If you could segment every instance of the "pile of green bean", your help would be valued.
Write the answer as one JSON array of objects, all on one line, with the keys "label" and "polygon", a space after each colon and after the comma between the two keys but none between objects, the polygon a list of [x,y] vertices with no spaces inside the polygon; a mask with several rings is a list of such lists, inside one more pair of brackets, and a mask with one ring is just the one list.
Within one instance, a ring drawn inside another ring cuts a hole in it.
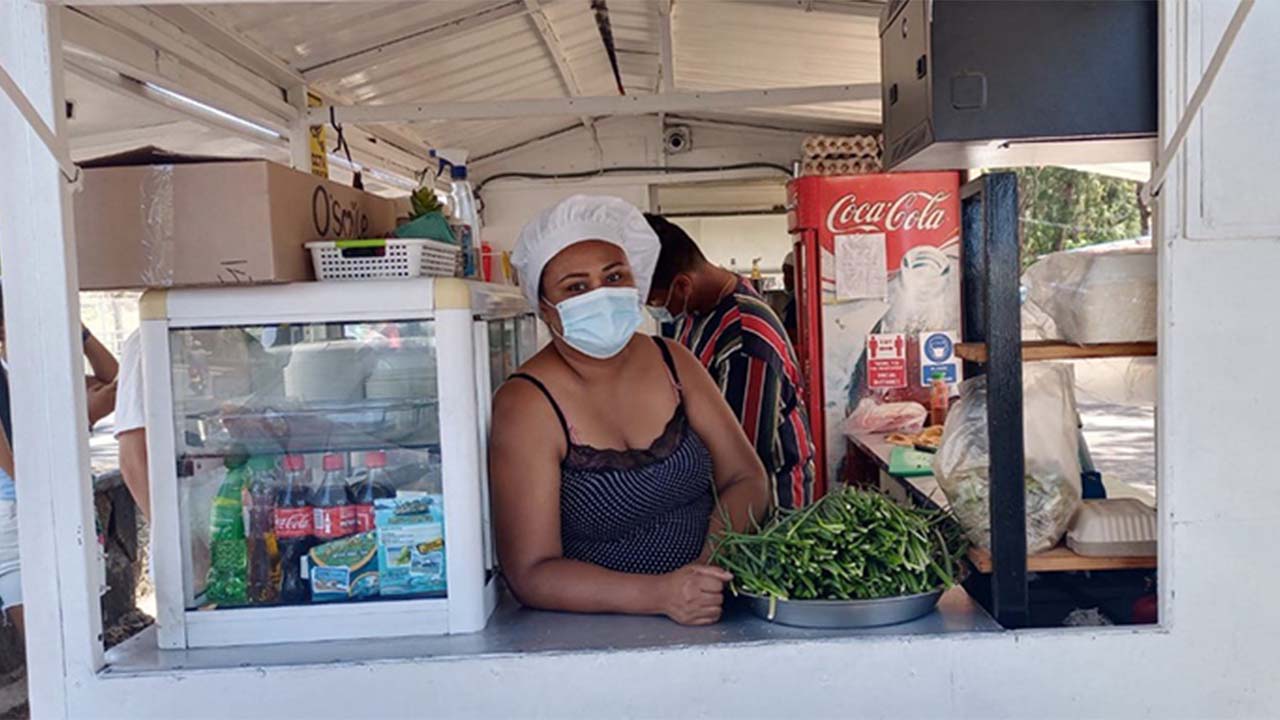
[{"label": "pile of green bean", "polygon": [[806,508],[794,511],[779,511],[763,526],[750,533],[725,532],[718,538],[711,562],[733,573],[732,591],[783,599],[871,599],[922,593],[955,585],[960,556],[967,550],[961,531],[950,516],[941,512],[906,508],[879,493],[849,489],[833,492]]}]

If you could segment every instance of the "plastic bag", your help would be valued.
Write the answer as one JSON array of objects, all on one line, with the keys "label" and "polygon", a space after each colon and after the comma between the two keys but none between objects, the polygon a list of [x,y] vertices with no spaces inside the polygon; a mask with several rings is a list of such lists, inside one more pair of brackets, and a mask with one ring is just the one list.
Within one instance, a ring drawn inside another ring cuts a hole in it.
[{"label": "plastic bag", "polygon": [[1155,253],[1149,249],[1125,249],[1100,252],[1074,251],[1054,253],[1043,257],[1027,270],[1022,280],[1027,292],[1027,305],[1033,306],[1023,312],[1024,323],[1030,320],[1037,325],[1035,333],[1050,339],[1060,339],[1079,344],[1155,341],[1157,332],[1157,266]]},{"label": "plastic bag", "polygon": [[844,422],[843,430],[846,434],[865,433],[887,433],[898,432],[911,434],[920,433],[929,414],[925,407],[915,402],[902,402],[878,404],[873,398],[865,398],[860,401],[855,410]]},{"label": "plastic bag", "polygon": [[[1042,552],[1058,544],[1082,502],[1076,408],[1073,395],[1073,371],[1068,364],[1040,363],[1023,367],[1026,533],[1028,553]],[[949,502],[953,512],[972,543],[983,548],[990,548],[989,478],[990,464],[987,421],[987,387],[985,375],[961,383],[960,397],[946,419],[942,443],[933,463],[934,473]]]}]

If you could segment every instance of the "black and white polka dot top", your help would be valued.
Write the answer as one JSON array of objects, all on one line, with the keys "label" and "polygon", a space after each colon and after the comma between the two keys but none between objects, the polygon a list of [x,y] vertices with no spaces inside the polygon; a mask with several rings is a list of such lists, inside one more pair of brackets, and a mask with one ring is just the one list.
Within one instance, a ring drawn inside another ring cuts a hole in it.
[{"label": "black and white polka dot top", "polygon": [[588,562],[619,572],[653,574],[669,572],[695,560],[703,549],[713,503],[713,462],[709,451],[688,422],[674,362],[664,341],[655,337],[675,386],[679,402],[663,432],[648,449],[629,450],[599,449],[573,442],[572,429],[555,399],[541,382],[527,374],[512,375],[536,385],[549,400],[565,432],[569,449],[561,465],[562,474],[560,508],[563,557]]}]

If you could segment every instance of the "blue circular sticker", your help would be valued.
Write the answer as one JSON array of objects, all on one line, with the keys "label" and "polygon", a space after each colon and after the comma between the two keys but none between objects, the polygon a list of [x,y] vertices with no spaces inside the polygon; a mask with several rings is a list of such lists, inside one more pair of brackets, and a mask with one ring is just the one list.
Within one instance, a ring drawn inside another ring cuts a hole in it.
[{"label": "blue circular sticker", "polygon": [[930,336],[927,340],[925,346],[925,351],[926,355],[930,361],[939,363],[947,361],[951,358],[953,351],[953,343],[947,335],[939,333]]}]

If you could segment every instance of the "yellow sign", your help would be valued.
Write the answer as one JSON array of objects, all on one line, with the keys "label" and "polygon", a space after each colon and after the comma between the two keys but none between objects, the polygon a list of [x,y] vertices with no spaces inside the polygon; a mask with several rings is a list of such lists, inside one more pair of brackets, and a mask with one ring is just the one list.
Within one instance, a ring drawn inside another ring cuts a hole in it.
[{"label": "yellow sign", "polygon": [[[326,129],[323,124],[309,127],[310,140],[311,172],[315,175],[325,178],[329,178],[326,144]],[[308,90],[307,97],[308,108],[321,107],[323,103],[322,98]]]}]

